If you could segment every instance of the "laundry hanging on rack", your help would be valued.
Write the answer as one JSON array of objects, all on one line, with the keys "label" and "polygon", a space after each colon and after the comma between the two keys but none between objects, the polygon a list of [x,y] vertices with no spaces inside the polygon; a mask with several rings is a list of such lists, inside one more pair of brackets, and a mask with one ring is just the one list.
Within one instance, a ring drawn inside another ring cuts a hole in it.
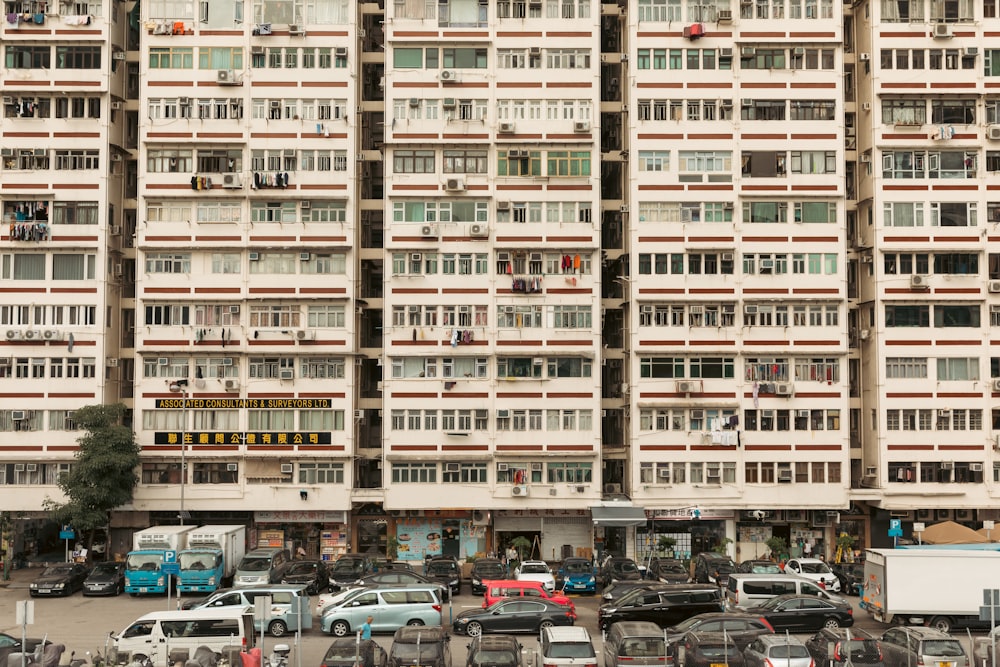
[{"label": "laundry hanging on rack", "polygon": [[542,293],[542,277],[538,276],[517,276],[512,279],[511,293]]},{"label": "laundry hanging on rack", "polygon": [[10,224],[9,232],[10,240],[17,241],[32,241],[36,242],[50,240],[50,228],[48,224],[44,222],[16,222]]},{"label": "laundry hanging on rack", "polygon": [[289,183],[289,174],[286,172],[277,172],[273,173],[261,172],[254,172],[252,189],[271,188],[279,188],[284,189],[288,187]]},{"label": "laundry hanging on rack", "polygon": [[191,179],[191,186],[192,190],[209,190],[213,187],[211,178],[200,176],[193,176]]}]

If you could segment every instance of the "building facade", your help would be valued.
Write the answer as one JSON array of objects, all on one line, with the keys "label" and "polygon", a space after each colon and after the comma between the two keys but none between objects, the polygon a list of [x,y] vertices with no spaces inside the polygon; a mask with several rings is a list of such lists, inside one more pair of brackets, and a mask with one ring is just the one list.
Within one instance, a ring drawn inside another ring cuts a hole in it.
[{"label": "building facade", "polygon": [[991,5],[812,0],[673,1],[520,0],[366,3],[339,0],[215,3],[54,3],[6,2],[3,82],[0,391],[1,499],[23,521],[15,551],[42,548],[38,509],[74,456],[74,407],[123,400],[143,451],[135,502],[112,517],[113,547],[127,549],[130,530],[159,522],[246,522],[255,543],[288,543],[331,558],[347,550],[473,556],[526,537],[545,559],[610,551],[643,556],[667,535],[684,555],[725,544],[737,559],[763,555],[767,537],[785,537],[793,554],[812,546],[834,557],[841,532],[861,546],[881,543],[888,520],[987,520],[996,477],[993,395],[1000,368],[989,347],[1000,269],[993,247],[998,129]]}]

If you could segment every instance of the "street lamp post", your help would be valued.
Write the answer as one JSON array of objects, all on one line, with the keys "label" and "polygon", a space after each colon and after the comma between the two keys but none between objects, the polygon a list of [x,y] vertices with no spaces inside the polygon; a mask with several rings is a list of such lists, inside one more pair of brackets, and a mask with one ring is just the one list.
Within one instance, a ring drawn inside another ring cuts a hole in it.
[{"label": "street lamp post", "polygon": [[168,386],[171,393],[181,393],[182,397],[181,460],[180,505],[178,517],[181,525],[183,526],[187,515],[185,508],[185,489],[187,472],[186,465],[186,438],[188,427],[188,400],[189,396],[188,389],[189,383],[187,379],[180,379],[173,382]]}]

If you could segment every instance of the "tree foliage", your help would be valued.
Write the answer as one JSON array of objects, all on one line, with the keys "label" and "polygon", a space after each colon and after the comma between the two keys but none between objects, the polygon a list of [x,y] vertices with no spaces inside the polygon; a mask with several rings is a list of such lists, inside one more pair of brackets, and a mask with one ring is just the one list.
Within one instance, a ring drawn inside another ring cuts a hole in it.
[{"label": "tree foliage", "polygon": [[135,439],[133,430],[122,422],[127,407],[120,404],[85,406],[74,411],[73,421],[86,432],[77,440],[79,447],[75,455],[75,461],[69,472],[60,476],[58,485],[68,499],[62,504],[48,498],[45,505],[53,514],[53,520],[59,523],[72,525],[79,533],[90,533],[95,529],[109,525],[110,511],[131,501],[139,479],[136,473],[139,463],[140,448]]}]

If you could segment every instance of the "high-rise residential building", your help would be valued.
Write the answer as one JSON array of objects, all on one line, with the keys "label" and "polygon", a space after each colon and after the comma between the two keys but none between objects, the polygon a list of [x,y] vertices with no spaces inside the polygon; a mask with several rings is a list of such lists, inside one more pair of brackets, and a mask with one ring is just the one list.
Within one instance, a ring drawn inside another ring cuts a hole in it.
[{"label": "high-rise residential building", "polygon": [[835,552],[842,532],[862,546],[882,543],[889,519],[985,521],[998,472],[993,396],[1000,368],[989,344],[1000,280],[991,175],[1000,168],[1000,122],[992,83],[1000,53],[986,48],[996,7],[930,2],[799,0],[452,0],[379,4],[329,0],[18,2],[5,1],[0,262],[0,505],[16,513],[21,551],[44,546],[42,503],[71,461],[78,435],[71,411],[88,403],[125,401],[143,456],[135,500],[111,517],[112,549],[127,550],[131,530],[157,523],[246,523],[254,544],[288,544],[331,558],[346,551],[395,551],[400,558],[496,552],[520,535],[548,560],[603,551],[644,555],[665,535],[683,555],[726,544],[737,559],[764,555],[768,537],[784,537],[792,553]]}]

